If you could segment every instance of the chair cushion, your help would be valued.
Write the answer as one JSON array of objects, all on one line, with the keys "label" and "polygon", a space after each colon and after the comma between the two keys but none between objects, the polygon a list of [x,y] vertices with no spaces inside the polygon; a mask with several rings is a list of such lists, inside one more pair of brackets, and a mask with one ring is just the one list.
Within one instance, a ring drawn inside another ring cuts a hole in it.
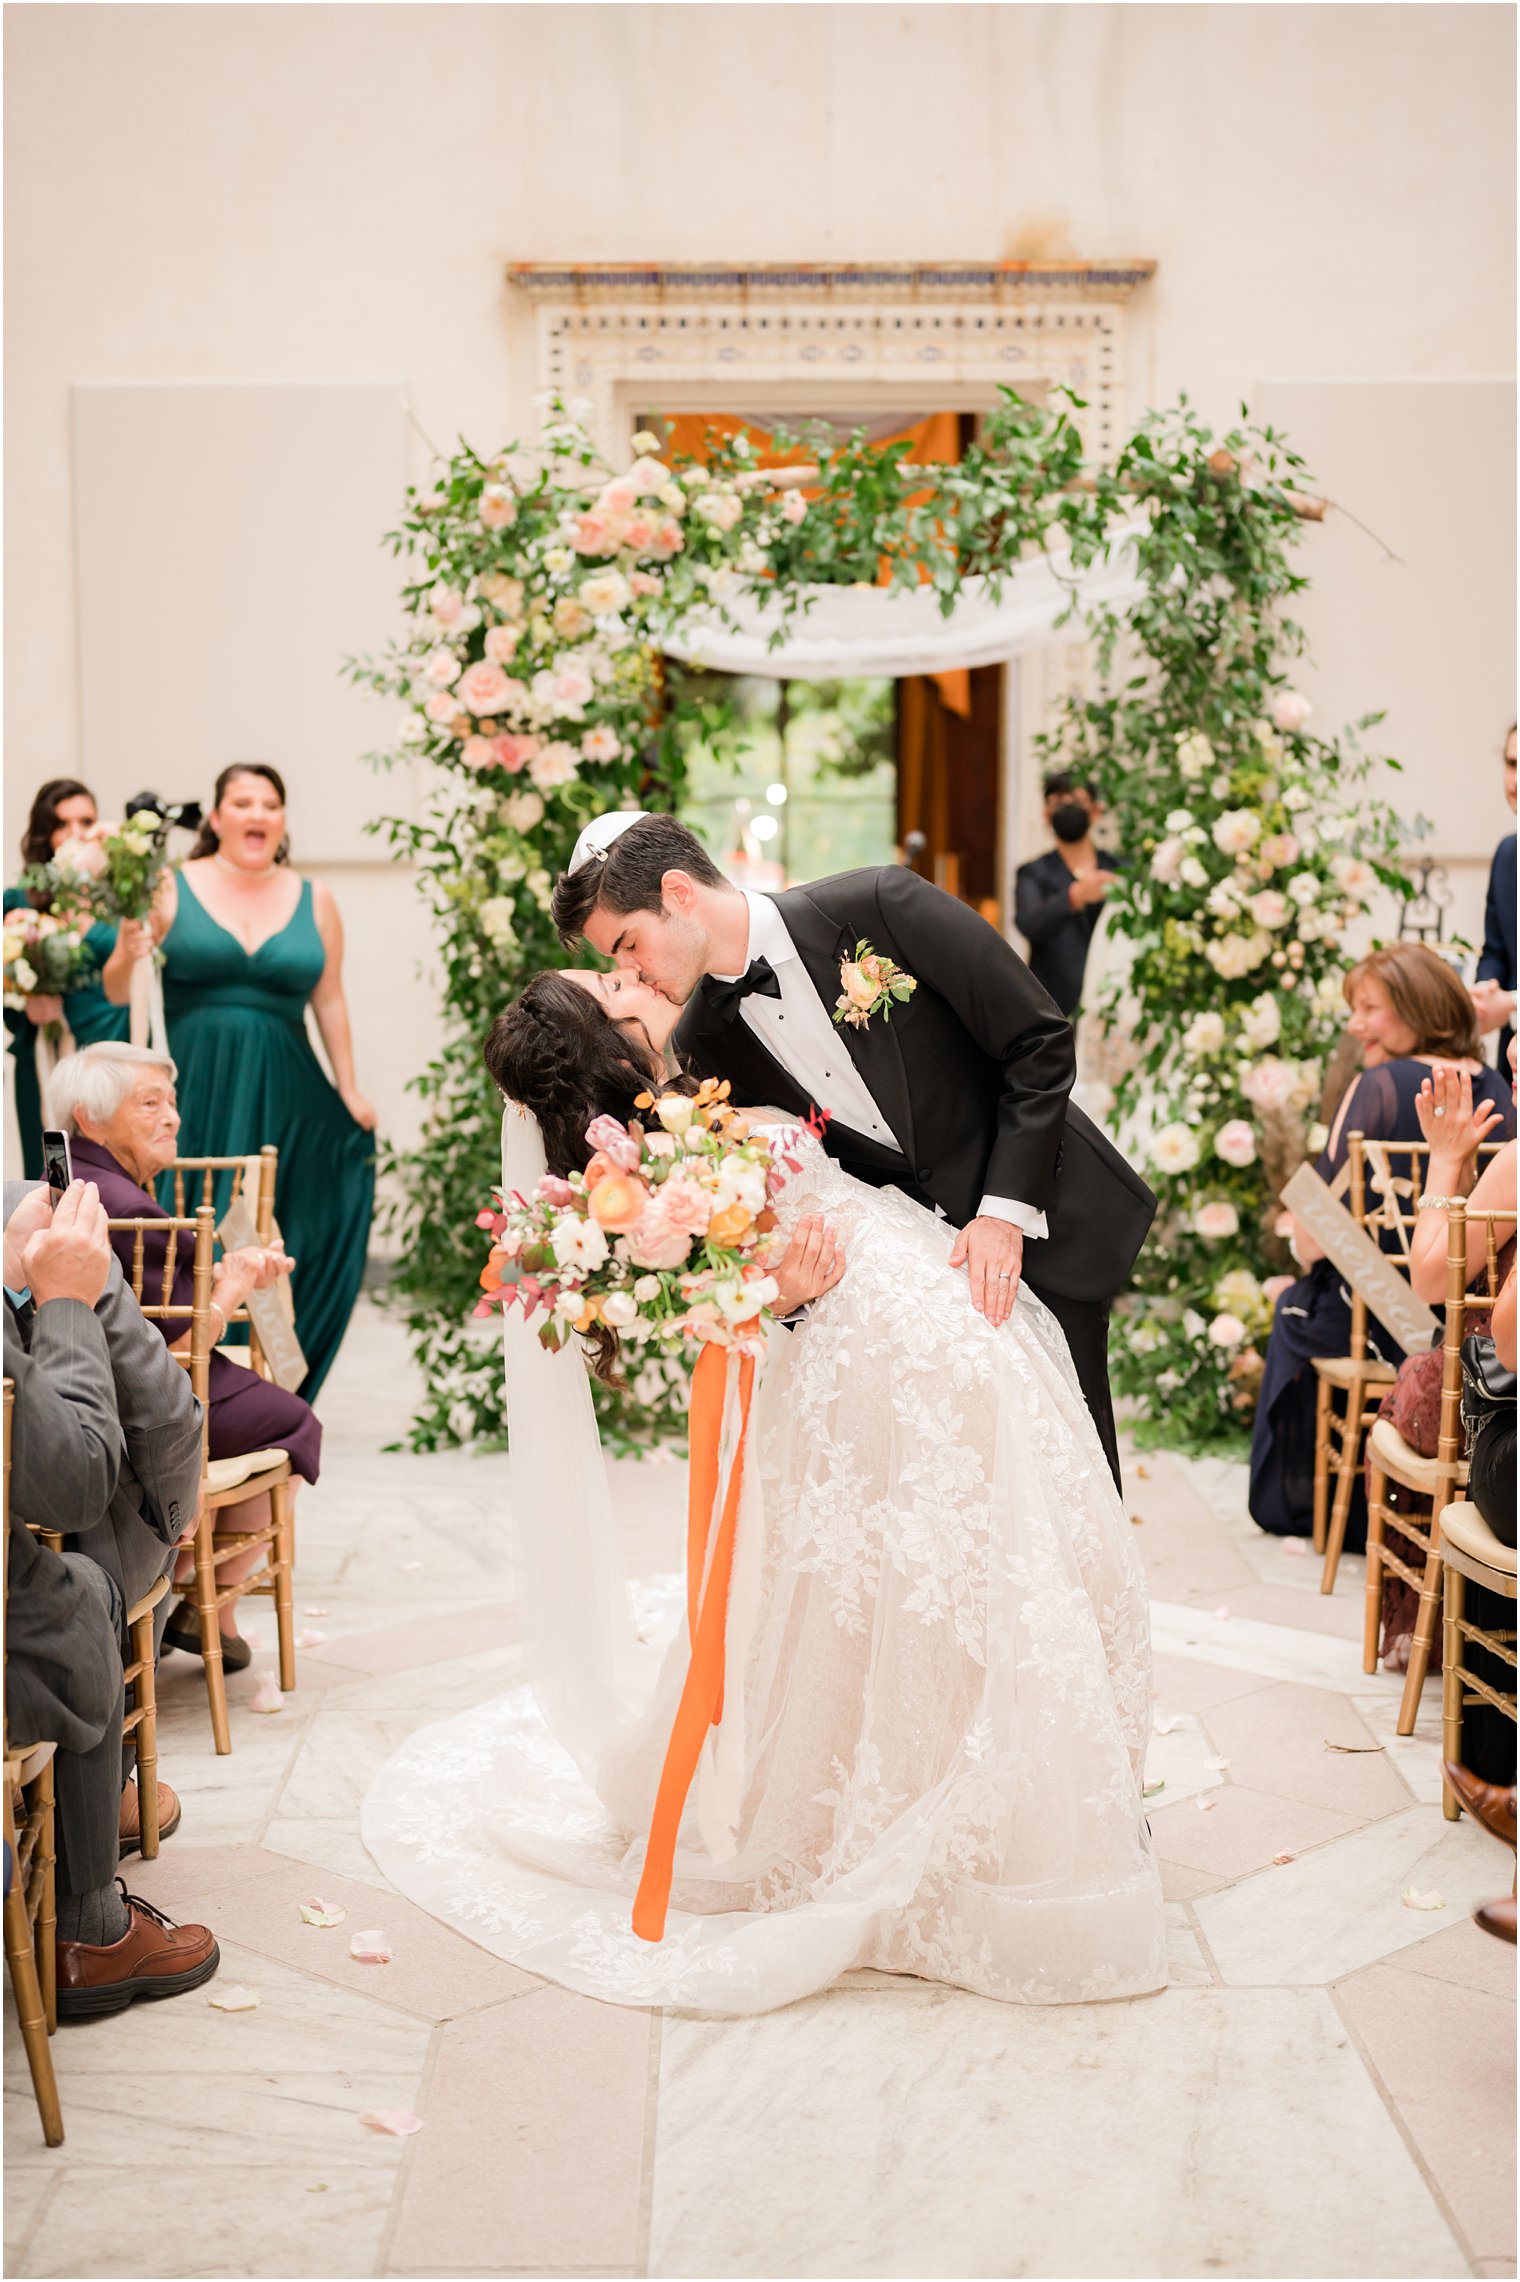
[{"label": "chair cushion", "polygon": [[1469,1502],[1459,1502],[1443,1507],[1440,1519],[1442,1541],[1484,1565],[1511,1577],[1517,1574],[1517,1548],[1505,1544],[1495,1535],[1476,1507]]},{"label": "chair cushion", "polygon": [[11,1746],[6,1753],[5,1771],[7,1782],[14,1786],[29,1786],[38,1776],[55,1753],[57,1747],[52,1741],[25,1746]]},{"label": "chair cushion", "polygon": [[[1369,1446],[1374,1462],[1403,1486],[1432,1495],[1443,1494],[1452,1485],[1452,1473],[1435,1459],[1424,1457],[1411,1446],[1387,1419],[1378,1419],[1370,1429]],[[1456,1468],[1455,1483],[1465,1486],[1468,1476],[1467,1463],[1463,1459]]]},{"label": "chair cushion", "polygon": [[1356,1378],[1367,1384],[1387,1385],[1393,1383],[1397,1375],[1394,1367],[1374,1358],[1364,1358],[1359,1361],[1346,1357],[1314,1357],[1313,1362],[1315,1374],[1337,1386],[1346,1387]]},{"label": "chair cushion", "polygon": [[283,1448],[268,1448],[209,1462],[206,1471],[206,1490],[213,1495],[220,1495],[243,1484],[255,1474],[275,1469],[288,1463],[288,1454]]}]

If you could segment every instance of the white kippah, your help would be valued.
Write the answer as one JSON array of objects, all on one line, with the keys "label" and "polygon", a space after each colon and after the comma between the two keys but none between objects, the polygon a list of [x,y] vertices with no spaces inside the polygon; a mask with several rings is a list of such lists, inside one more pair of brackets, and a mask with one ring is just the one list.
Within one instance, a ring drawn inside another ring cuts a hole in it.
[{"label": "white kippah", "polygon": [[604,813],[591,821],[581,832],[576,842],[568,868],[572,874],[594,855],[603,855],[622,833],[649,813],[641,810],[618,810]]}]

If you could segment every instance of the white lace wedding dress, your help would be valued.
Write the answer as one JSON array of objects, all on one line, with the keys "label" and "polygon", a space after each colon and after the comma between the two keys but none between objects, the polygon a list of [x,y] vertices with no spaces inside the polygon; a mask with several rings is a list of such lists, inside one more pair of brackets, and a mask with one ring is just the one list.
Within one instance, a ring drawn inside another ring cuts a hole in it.
[{"label": "white lace wedding dress", "polygon": [[[943,1980],[1005,2001],[1055,2003],[1137,1996],[1165,1983],[1162,1904],[1140,1793],[1150,1704],[1148,1613],[1140,1563],[1056,1323],[1027,1287],[1000,1330],[974,1313],[946,1224],[896,1191],[863,1186],[804,1138],[801,1170],[779,1200],[783,1224],[821,1208],[842,1234],[849,1268],[794,1332],[775,1331],[757,1391],[730,1609],[725,1705],[685,1811],[664,1941],[647,1944],[629,1926],[649,1818],[686,1662],[684,1627],[659,1668],[647,1706],[587,1776],[552,1738],[528,1686],[415,1735],[382,1769],[363,1809],[365,1843],[397,1889],[501,1958],[608,2002],[742,2015],[787,2004],[859,1966]],[[643,1600],[642,1620],[674,1627],[684,1601],[677,1581]],[[553,1511],[518,1521],[554,1530]]]}]

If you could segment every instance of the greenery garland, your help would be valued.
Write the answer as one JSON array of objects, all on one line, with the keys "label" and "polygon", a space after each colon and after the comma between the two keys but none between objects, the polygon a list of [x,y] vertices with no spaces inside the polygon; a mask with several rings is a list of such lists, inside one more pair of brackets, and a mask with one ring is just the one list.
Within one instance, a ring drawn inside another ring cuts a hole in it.
[{"label": "greenery garland", "polygon": [[[405,706],[397,748],[371,759],[423,758],[434,766],[424,820],[382,817],[372,827],[415,864],[440,939],[446,1029],[437,1056],[412,1084],[426,1106],[421,1143],[388,1159],[401,1254],[394,1281],[427,1388],[409,1438],[421,1450],[504,1433],[498,1343],[470,1320],[482,1259],[473,1216],[499,1179],[499,1103],[479,1057],[485,1030],[531,972],[565,960],[547,915],[553,880],[589,817],[620,804],[679,809],[696,715],[665,699],[660,647],[683,622],[756,588],[773,596],[779,632],[817,584],[932,584],[947,615],[968,577],[991,589],[1034,550],[1060,548],[1079,572],[1142,507],[1137,549],[1147,593],[1125,618],[1096,621],[1103,673],[1132,644],[1139,669],[1113,692],[1070,708],[1047,749],[1100,778],[1138,860],[1111,898],[1114,924],[1134,938],[1137,1065],[1118,1090],[1121,1115],[1150,1087],[1195,1135],[1211,1202],[1235,1208],[1229,1237],[1200,1234],[1191,1166],[1161,1165],[1166,1237],[1150,1248],[1119,1384],[1149,1403],[1148,1430],[1203,1442],[1231,1429],[1249,1407],[1247,1341],[1261,1331],[1260,1278],[1272,1261],[1262,1150],[1234,1164],[1226,1132],[1249,1116],[1262,1046],[1281,1043],[1280,1065],[1301,1068],[1332,1032],[1328,993],[1340,923],[1356,894],[1341,796],[1356,772],[1340,746],[1286,725],[1279,660],[1301,643],[1279,606],[1304,581],[1287,566],[1298,462],[1267,433],[1214,440],[1189,411],[1145,424],[1114,471],[1086,472],[1072,397],[1034,407],[1006,390],[981,439],[951,468],[906,464],[906,447],[803,433],[775,440],[810,463],[806,495],[761,473],[746,435],[714,440],[705,460],[664,461],[655,435],[635,435],[628,467],[610,468],[560,405],[538,445],[486,459],[464,446],[408,504],[387,545],[403,560],[407,638],[349,671]],[[625,1398],[599,1391],[604,1435],[615,1450],[677,1437],[684,1426],[684,1381],[676,1365],[646,1365]],[[1294,912],[1294,877],[1312,874],[1322,929],[1268,927],[1226,883],[1260,894],[1270,841]],[[1398,829],[1388,811],[1362,804],[1355,830],[1388,880]],[[1169,1016],[1180,1002],[1222,1011],[1218,1044],[1184,1050]],[[1250,1009],[1280,987],[1280,1034]],[[1242,1324],[1234,1352],[1220,1342],[1218,1315]]]}]

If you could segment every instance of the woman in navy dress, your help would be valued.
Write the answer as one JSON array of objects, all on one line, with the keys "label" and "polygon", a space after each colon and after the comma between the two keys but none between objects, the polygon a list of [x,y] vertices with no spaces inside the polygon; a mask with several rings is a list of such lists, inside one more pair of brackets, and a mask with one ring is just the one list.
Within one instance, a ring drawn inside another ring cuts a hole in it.
[{"label": "woman in navy dress", "polygon": [[[1345,986],[1353,1033],[1361,1040],[1367,1067],[1348,1091],[1316,1170],[1334,1188],[1348,1163],[1350,1133],[1390,1143],[1421,1141],[1416,1102],[1433,1066],[1454,1065],[1470,1073],[1474,1102],[1501,1112],[1494,1139],[1515,1137],[1515,1099],[1506,1079],[1482,1062],[1476,1016],[1466,989],[1449,965],[1426,946],[1402,942],[1374,951],[1351,971]],[[1343,1279],[1305,1230],[1295,1224],[1294,1249],[1308,1272],[1280,1295],[1270,1339],[1251,1449],[1249,1507],[1258,1525],[1270,1534],[1312,1535],[1316,1380],[1312,1359],[1349,1352],[1351,1301]],[[1381,1324],[1369,1321],[1369,1352],[1396,1366],[1404,1351]],[[1365,1495],[1358,1483],[1348,1523],[1346,1547],[1356,1552],[1365,1546]],[[1394,1153],[1388,1162],[1395,1181],[1416,1182],[1415,1159]],[[1396,1248],[1395,1231],[1379,1228],[1376,1237],[1385,1251]]]}]

